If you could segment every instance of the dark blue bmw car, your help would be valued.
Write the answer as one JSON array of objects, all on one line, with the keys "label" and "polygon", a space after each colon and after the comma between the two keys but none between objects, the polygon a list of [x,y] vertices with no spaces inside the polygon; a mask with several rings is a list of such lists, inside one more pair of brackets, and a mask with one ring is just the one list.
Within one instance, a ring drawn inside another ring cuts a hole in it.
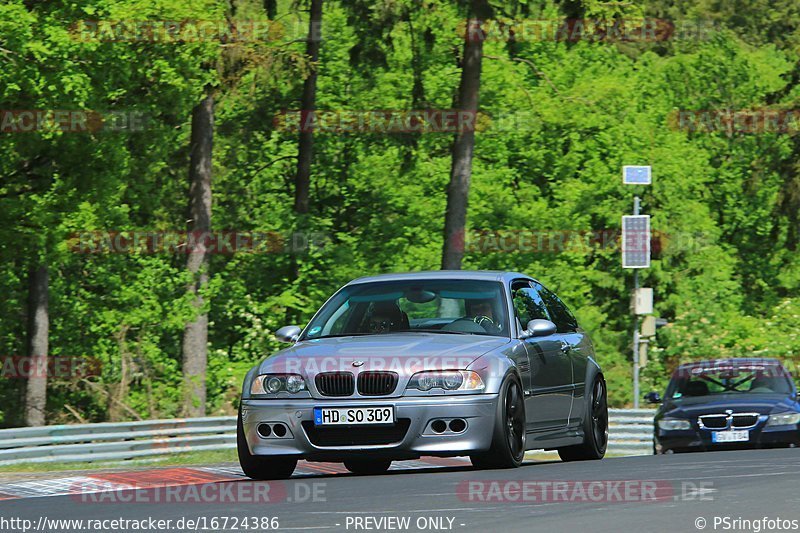
[{"label": "dark blue bmw car", "polygon": [[654,454],[675,452],[768,447],[796,447],[800,442],[800,407],[797,390],[790,374],[777,359],[743,358],[695,362],[682,365],[674,372],[663,399],[654,391],[645,396],[650,403],[661,403],[654,418]]}]

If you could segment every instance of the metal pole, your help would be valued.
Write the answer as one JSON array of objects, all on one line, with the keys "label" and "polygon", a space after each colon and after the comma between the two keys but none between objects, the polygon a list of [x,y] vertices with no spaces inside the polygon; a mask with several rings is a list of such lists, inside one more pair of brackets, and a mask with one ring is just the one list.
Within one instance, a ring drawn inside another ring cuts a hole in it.
[{"label": "metal pole", "polygon": [[[633,313],[634,313],[633,324],[633,403],[634,409],[639,409],[639,356],[638,352],[639,344],[638,317],[634,306]],[[638,269],[634,269],[634,286],[633,301],[635,306],[635,302],[636,293],[639,287]],[[638,196],[634,196],[633,215],[639,215],[640,205],[640,200]]]}]

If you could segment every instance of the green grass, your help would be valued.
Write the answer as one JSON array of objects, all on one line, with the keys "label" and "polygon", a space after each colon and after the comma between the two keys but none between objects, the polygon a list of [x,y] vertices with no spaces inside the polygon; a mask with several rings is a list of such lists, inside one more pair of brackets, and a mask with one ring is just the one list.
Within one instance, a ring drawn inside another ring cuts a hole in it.
[{"label": "green grass", "polygon": [[[121,461],[80,462],[32,463],[14,465],[0,466],[0,473],[6,474],[13,473],[43,473],[61,471],[81,471],[122,469],[140,469],[187,465],[198,466],[232,462],[237,464],[236,449],[227,450],[179,453],[154,457]],[[543,461],[559,460],[557,453],[553,452],[534,452],[526,452],[526,460]],[[622,457],[618,454],[609,453],[605,457]]]},{"label": "green grass", "polygon": [[120,461],[76,462],[30,463],[0,466],[0,473],[30,473],[77,470],[81,471],[122,468],[128,469],[135,468],[146,468],[188,465],[203,465],[237,461],[236,449],[225,450],[178,453],[160,456]]}]

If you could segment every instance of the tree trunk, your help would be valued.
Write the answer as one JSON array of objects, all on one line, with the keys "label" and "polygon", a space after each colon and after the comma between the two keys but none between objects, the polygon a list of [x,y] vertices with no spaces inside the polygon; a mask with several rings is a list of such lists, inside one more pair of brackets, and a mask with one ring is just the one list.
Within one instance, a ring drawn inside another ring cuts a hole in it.
[{"label": "tree trunk", "polygon": [[49,280],[48,268],[44,265],[39,265],[30,269],[29,276],[28,335],[28,351],[27,355],[30,359],[30,373],[27,384],[25,410],[25,421],[27,426],[41,426],[45,424],[45,413],[47,394],[47,372],[49,317],[48,302]]},{"label": "tree trunk", "polygon": [[[450,269],[457,270],[461,268],[464,251],[465,232],[475,135],[474,122],[478,108],[482,57],[483,39],[479,29],[473,20],[468,19],[467,33],[464,44],[464,55],[458,97],[458,109],[470,115],[473,121],[471,126],[459,130],[456,135],[452,149],[452,158],[450,179],[447,191],[447,204],[445,216],[444,243],[442,258],[442,269]],[[471,0],[471,11],[474,16],[480,17],[488,14],[489,8],[485,0]]]},{"label": "tree trunk", "polygon": [[[211,230],[211,216],[212,194],[211,188],[213,131],[214,123],[214,101],[212,95],[207,95],[202,102],[194,108],[192,118],[191,138],[189,207],[190,215],[190,230],[197,240],[195,245],[190,245],[188,250],[187,269],[195,279],[186,289],[193,297],[193,304],[198,310],[204,303],[200,291],[208,282],[209,251],[204,247],[202,234]],[[208,317],[206,313],[200,313],[196,319],[185,326],[182,350],[182,364],[184,380],[184,416],[196,417],[205,415],[208,324]]]},{"label": "tree trunk", "polygon": [[267,14],[268,20],[275,20],[277,17],[277,0],[263,0],[263,6]]},{"label": "tree trunk", "polygon": [[[301,124],[305,122],[306,113],[312,113],[316,107],[317,64],[319,56],[323,0],[311,0],[309,27],[306,51],[307,59],[314,63],[308,77],[304,81],[303,91],[301,103]],[[297,170],[295,178],[295,198],[294,209],[297,213],[304,214],[309,212],[310,173],[313,156],[313,131],[300,128]]]}]

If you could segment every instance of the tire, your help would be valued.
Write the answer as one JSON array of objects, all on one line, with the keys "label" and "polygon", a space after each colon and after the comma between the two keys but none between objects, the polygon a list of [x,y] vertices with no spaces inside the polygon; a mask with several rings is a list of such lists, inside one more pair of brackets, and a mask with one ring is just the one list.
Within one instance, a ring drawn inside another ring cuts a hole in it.
[{"label": "tire", "polygon": [[267,480],[286,479],[290,477],[297,465],[297,458],[274,456],[255,456],[250,453],[244,433],[241,411],[240,408],[237,420],[237,450],[240,465],[245,475],[250,478],[256,480]]},{"label": "tire", "polygon": [[344,462],[345,468],[352,473],[360,475],[373,475],[385,473],[390,467],[393,461],[389,460],[348,460]]},{"label": "tire", "polygon": [[582,444],[558,449],[559,456],[564,461],[600,460],[604,457],[608,442],[608,420],[607,391],[605,382],[601,376],[596,376],[592,386],[591,395],[588,399],[587,411],[584,423],[584,440]]},{"label": "tire", "polygon": [[501,387],[498,397],[491,448],[486,452],[477,453],[469,456],[474,467],[481,469],[515,468],[520,466],[524,460],[526,438],[525,433],[526,423],[524,398],[519,380],[516,376],[511,375],[506,378]]}]

